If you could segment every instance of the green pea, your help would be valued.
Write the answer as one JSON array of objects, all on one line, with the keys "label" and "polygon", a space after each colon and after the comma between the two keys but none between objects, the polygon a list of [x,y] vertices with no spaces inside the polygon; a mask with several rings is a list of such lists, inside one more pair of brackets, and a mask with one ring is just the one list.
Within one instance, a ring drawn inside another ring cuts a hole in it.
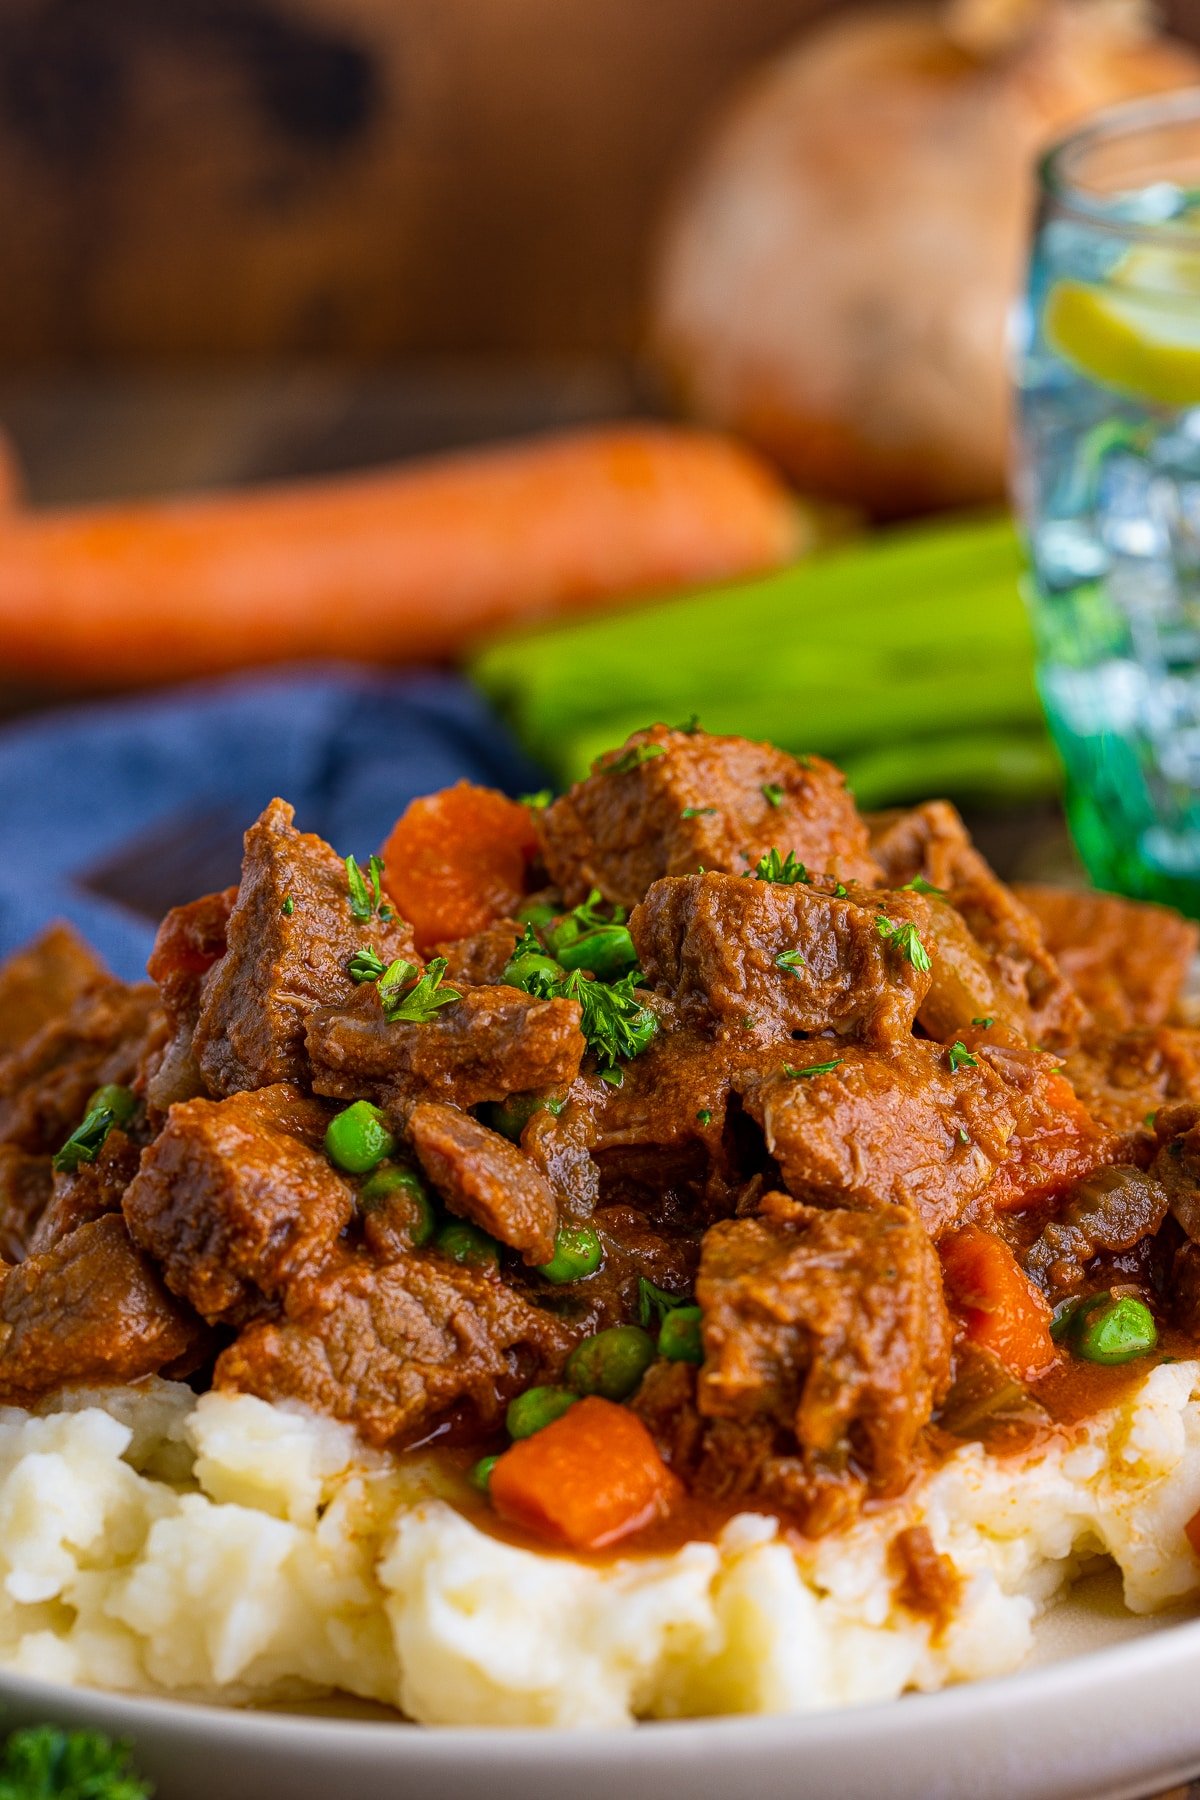
[{"label": "green pea", "polygon": [[1124,1364],[1152,1351],[1157,1343],[1157,1330],[1150,1309],[1136,1296],[1126,1295],[1119,1298],[1110,1296],[1105,1303],[1083,1316],[1074,1336],[1074,1350],[1079,1357],[1090,1362],[1112,1366]]},{"label": "green pea", "polygon": [[1069,1342],[1086,1313],[1104,1302],[1108,1296],[1101,1292],[1097,1294],[1076,1296],[1063,1303],[1056,1309],[1049,1327],[1052,1340],[1056,1343]]},{"label": "green pea", "polygon": [[547,1111],[558,1117],[567,1102],[561,1098],[545,1097],[532,1093],[511,1095],[503,1101],[491,1104],[482,1109],[484,1120],[491,1128],[514,1142],[518,1141],[530,1119],[539,1111]]},{"label": "green pea", "polygon": [[565,968],[589,971],[604,980],[617,976],[637,964],[637,953],[626,925],[613,923],[602,925],[575,937],[570,942],[561,942],[556,934],[554,947],[558,960]]},{"label": "green pea", "polygon": [[454,1220],[445,1224],[438,1230],[434,1239],[435,1247],[461,1265],[483,1269],[498,1270],[500,1261],[500,1247],[494,1239],[475,1226],[465,1221]]},{"label": "green pea", "polygon": [[499,1456],[493,1454],[481,1458],[470,1470],[467,1477],[471,1486],[481,1493],[488,1494],[492,1472],[499,1460]]},{"label": "green pea", "polygon": [[527,1390],[512,1401],[506,1410],[506,1426],[511,1437],[516,1441],[533,1435],[563,1415],[580,1396],[561,1387],[539,1386]]},{"label": "green pea", "polygon": [[502,984],[519,986],[531,992],[530,982],[532,978],[543,977],[547,982],[559,980],[565,972],[560,964],[552,957],[544,953],[529,952],[511,957],[502,974]]},{"label": "green pea", "polygon": [[365,1212],[371,1212],[386,1205],[395,1213],[413,1246],[422,1246],[433,1237],[437,1224],[437,1215],[427,1188],[421,1178],[414,1170],[388,1165],[378,1168],[363,1185],[359,1195],[360,1205]]},{"label": "green pea", "polygon": [[549,925],[557,915],[557,909],[553,904],[543,901],[528,901],[517,910],[515,917],[520,923],[532,925],[536,928]]},{"label": "green pea", "polygon": [[634,1325],[621,1325],[608,1328],[580,1342],[570,1356],[565,1369],[565,1379],[579,1394],[596,1395],[615,1401],[625,1400],[636,1390],[655,1355],[654,1343],[647,1332]]},{"label": "green pea", "polygon": [[604,1260],[602,1244],[595,1230],[586,1225],[577,1227],[567,1226],[561,1227],[556,1234],[553,1257],[546,1264],[538,1266],[538,1273],[554,1284],[564,1284],[582,1280],[596,1272]]},{"label": "green pea", "polygon": [[661,1355],[668,1360],[700,1364],[705,1360],[700,1329],[703,1313],[699,1306],[675,1307],[665,1315],[659,1336],[658,1348]]},{"label": "green pea", "polygon": [[388,1128],[381,1110],[368,1101],[360,1100],[345,1108],[332,1119],[326,1131],[324,1142],[326,1153],[334,1164],[350,1173],[365,1173],[373,1169],[396,1150],[396,1140]]},{"label": "green pea", "polygon": [[84,1114],[103,1109],[111,1113],[114,1123],[122,1127],[129,1123],[137,1109],[138,1100],[129,1088],[118,1084],[107,1084],[97,1088],[88,1101]]}]

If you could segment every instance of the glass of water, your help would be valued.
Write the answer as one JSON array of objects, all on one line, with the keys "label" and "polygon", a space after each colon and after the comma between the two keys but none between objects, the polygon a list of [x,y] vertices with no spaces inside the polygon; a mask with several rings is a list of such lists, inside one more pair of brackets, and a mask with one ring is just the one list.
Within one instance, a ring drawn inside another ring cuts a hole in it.
[{"label": "glass of water", "polygon": [[1065,770],[1067,804],[1073,835],[1093,881],[1101,887],[1168,902],[1200,917],[1200,89],[1106,112],[1051,151],[1040,165],[1040,206],[1027,293],[1017,331],[1018,447],[1016,486],[1032,562],[1029,586],[1041,696]]}]

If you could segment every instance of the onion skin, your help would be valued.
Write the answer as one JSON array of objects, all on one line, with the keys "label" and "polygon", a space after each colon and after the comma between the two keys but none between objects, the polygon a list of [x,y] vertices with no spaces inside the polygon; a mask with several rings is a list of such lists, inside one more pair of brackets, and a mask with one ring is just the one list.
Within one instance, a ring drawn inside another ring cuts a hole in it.
[{"label": "onion skin", "polygon": [[1006,310],[1022,285],[1037,152],[1079,117],[1120,99],[1200,83],[1200,58],[1184,44],[1154,37],[1126,10],[1091,0],[1052,0],[1023,9],[1015,39],[981,30],[1004,16],[891,9],[834,18],[764,69],[713,128],[663,228],[652,300],[651,349],[686,411],[744,435],[780,462],[802,489],[862,504],[879,517],[992,500],[1003,495],[1009,438],[1009,378],[1005,347]]}]

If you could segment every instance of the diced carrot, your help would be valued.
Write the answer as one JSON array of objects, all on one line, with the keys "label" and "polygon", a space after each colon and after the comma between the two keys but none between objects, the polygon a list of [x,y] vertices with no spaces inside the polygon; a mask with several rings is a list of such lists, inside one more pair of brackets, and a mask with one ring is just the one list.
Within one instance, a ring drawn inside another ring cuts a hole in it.
[{"label": "diced carrot", "polygon": [[665,1513],[681,1492],[679,1482],[665,1465],[644,1423],[628,1409],[594,1395],[579,1400],[562,1416],[533,1435],[514,1443],[496,1462],[490,1480],[490,1497],[499,1516],[550,1542],[581,1550],[600,1549],[629,1535]]},{"label": "diced carrot", "polygon": [[401,915],[412,925],[417,948],[421,950],[480,931],[497,919],[510,916],[523,899],[527,868],[538,846],[529,809],[497,791],[464,782],[413,801],[396,824],[384,846],[385,884]]},{"label": "diced carrot", "polygon": [[1112,1159],[1113,1140],[1092,1118],[1064,1075],[1055,1071],[1042,1078],[1034,1124],[1012,1147],[1011,1159],[1002,1165],[988,1190],[988,1200],[997,1211],[1015,1211],[1055,1195]]},{"label": "diced carrot", "polygon": [[969,1226],[942,1240],[939,1247],[948,1299],[971,1341],[993,1354],[1019,1379],[1031,1379],[1052,1367],[1057,1355],[1050,1333],[1051,1308],[1022,1271],[1011,1249],[999,1238],[982,1228]]},{"label": "diced carrot", "polygon": [[1184,1532],[1194,1553],[1200,1558],[1200,1511],[1198,1511],[1185,1523]]}]

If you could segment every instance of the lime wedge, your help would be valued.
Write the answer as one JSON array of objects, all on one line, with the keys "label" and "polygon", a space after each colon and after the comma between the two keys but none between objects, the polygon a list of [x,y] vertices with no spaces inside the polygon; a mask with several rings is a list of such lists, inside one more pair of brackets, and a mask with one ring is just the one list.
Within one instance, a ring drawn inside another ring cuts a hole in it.
[{"label": "lime wedge", "polygon": [[1129,251],[1102,285],[1064,278],[1053,285],[1046,301],[1044,323],[1048,342],[1063,358],[1099,383],[1139,399],[1180,407],[1200,404],[1200,251],[1156,248]]}]

